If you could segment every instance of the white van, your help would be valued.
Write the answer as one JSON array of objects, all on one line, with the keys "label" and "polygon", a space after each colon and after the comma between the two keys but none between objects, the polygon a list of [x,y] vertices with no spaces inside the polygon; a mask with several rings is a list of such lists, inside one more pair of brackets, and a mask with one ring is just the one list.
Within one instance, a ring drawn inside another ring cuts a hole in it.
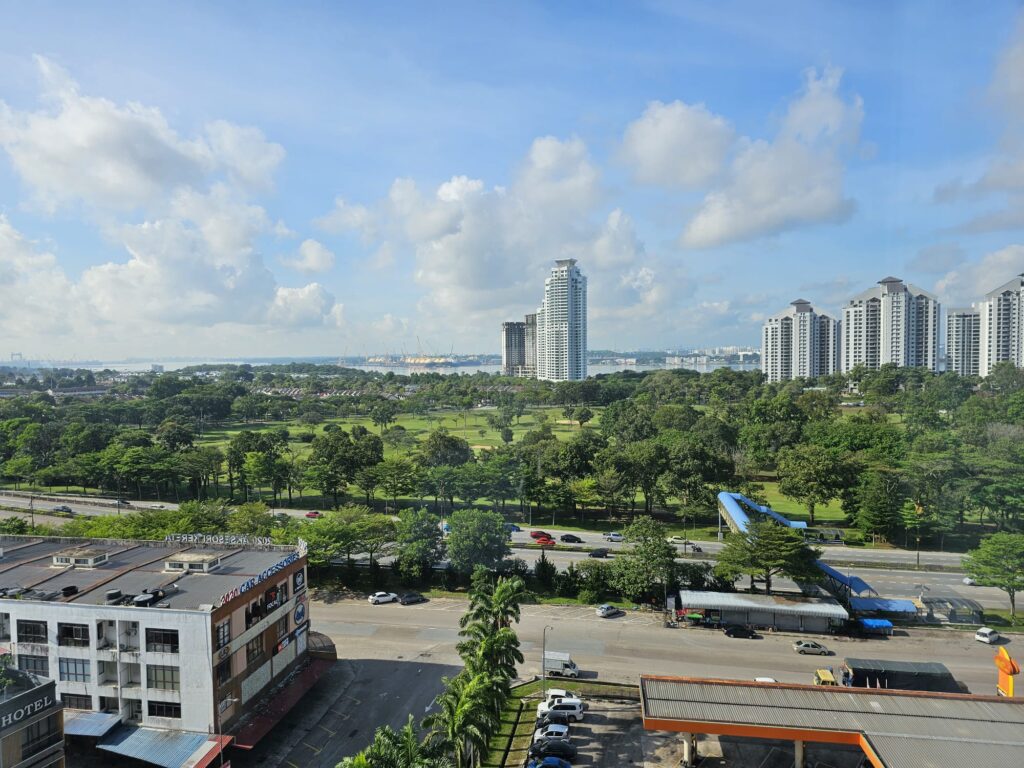
[{"label": "white van", "polygon": [[981,642],[988,644],[993,644],[999,642],[1000,636],[996,630],[987,627],[983,627],[978,629],[975,635],[975,640]]},{"label": "white van", "polygon": [[584,706],[582,701],[577,698],[556,699],[553,703],[542,702],[537,705],[537,718],[543,717],[549,712],[562,712],[575,721],[579,722],[584,719]]}]

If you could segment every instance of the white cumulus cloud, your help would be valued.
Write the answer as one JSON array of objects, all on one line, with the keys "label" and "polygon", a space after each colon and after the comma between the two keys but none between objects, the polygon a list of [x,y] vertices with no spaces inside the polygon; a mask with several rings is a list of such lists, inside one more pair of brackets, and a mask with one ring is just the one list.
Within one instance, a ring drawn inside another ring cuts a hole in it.
[{"label": "white cumulus cloud", "polygon": [[668,104],[653,100],[641,117],[627,126],[622,143],[621,154],[637,181],[649,184],[690,187],[706,184],[715,178],[721,171],[734,140],[734,132],[727,120],[711,112],[702,104],[690,105],[678,100]]},{"label": "white cumulus cloud", "polygon": [[329,271],[333,267],[335,259],[334,254],[321,243],[313,239],[307,239],[300,244],[297,255],[291,258],[285,258],[281,260],[283,264],[304,273],[316,273]]}]

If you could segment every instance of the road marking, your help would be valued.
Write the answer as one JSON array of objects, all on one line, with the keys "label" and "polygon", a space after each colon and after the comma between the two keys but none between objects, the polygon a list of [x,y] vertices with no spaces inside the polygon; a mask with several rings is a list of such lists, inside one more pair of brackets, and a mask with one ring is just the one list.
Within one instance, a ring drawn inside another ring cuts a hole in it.
[{"label": "road marking", "polygon": [[325,726],[318,724],[318,727],[325,731],[326,732],[331,736],[336,736],[336,732],[330,729]]},{"label": "road marking", "polygon": [[312,745],[307,742],[302,742],[303,745],[309,748],[314,751],[314,753],[318,755],[322,752],[322,748],[318,748]]}]

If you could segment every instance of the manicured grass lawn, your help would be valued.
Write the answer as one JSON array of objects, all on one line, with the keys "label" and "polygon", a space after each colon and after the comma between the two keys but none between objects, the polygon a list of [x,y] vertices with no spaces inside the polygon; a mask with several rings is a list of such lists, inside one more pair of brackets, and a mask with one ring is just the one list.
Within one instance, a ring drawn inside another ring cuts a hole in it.
[{"label": "manicured grass lawn", "polygon": [[[809,522],[809,517],[805,506],[781,494],[778,490],[778,482],[763,482],[764,492],[770,507],[777,512],[793,520]],[[829,524],[845,527],[846,519],[838,500],[826,505],[818,505],[815,509],[815,524],[819,526]]]}]

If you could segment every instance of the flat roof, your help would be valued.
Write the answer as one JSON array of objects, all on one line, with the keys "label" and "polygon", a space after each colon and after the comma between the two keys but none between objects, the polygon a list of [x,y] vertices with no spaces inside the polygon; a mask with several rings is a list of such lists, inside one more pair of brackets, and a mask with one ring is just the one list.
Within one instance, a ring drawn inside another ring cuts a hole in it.
[{"label": "flat roof", "polygon": [[640,686],[643,720],[646,729],[770,739],[803,740],[808,742],[858,744],[876,768],[924,768],[954,765],[1024,765],[1024,699],[1018,698],[879,689],[866,689],[709,679],[641,676]]},{"label": "flat roof", "polygon": [[701,591],[679,590],[680,608],[743,610],[807,616],[823,617],[840,620],[849,619],[849,613],[833,598],[821,598]]},{"label": "flat roof", "polygon": [[[125,596],[142,594],[147,589],[165,591],[157,601],[181,610],[200,610],[202,606],[217,606],[222,596],[263,573],[298,551],[298,547],[269,545],[243,546],[236,539],[222,547],[205,540],[196,545],[174,541],[148,541],[19,536],[0,536],[0,600],[7,596],[10,590],[21,590],[18,600],[40,600],[98,605],[107,605],[106,592],[119,589]],[[53,555],[85,547],[91,552],[108,556],[108,561],[90,568],[53,565]],[[221,565],[209,573],[190,571],[164,571],[164,564],[169,560],[188,562],[206,562],[217,558],[221,559]],[[75,594],[63,595],[63,590],[75,589]]]}]

